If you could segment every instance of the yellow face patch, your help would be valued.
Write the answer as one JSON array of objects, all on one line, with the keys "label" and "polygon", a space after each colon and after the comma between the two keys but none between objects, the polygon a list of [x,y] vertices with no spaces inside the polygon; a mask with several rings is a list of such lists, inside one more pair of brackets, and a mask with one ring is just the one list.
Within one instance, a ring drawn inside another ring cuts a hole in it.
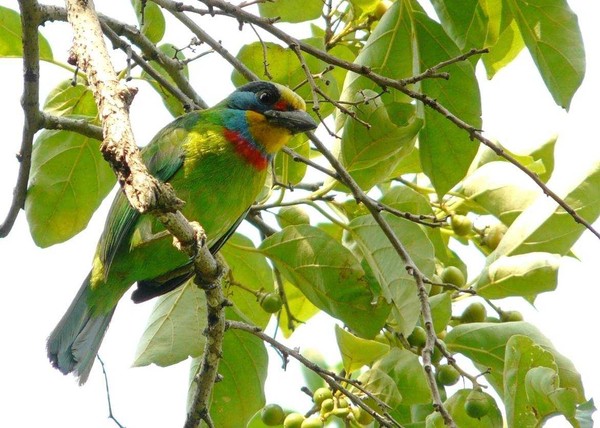
[{"label": "yellow face patch", "polygon": [[251,134],[255,141],[263,145],[268,154],[273,154],[280,150],[283,146],[287,144],[291,137],[291,132],[286,128],[274,126],[268,122],[265,116],[260,113],[248,110],[246,113],[249,129]]}]

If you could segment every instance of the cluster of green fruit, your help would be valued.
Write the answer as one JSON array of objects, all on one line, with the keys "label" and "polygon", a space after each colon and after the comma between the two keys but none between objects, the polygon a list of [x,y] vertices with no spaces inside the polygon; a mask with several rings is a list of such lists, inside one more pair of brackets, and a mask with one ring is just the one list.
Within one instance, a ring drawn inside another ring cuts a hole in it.
[{"label": "cluster of green fruit", "polygon": [[481,244],[485,246],[491,250],[495,250],[506,233],[507,228],[503,223],[499,223],[486,227],[482,230],[474,230],[472,221],[466,215],[455,214],[451,216],[450,225],[455,235],[461,237],[467,237],[475,231],[481,236]]},{"label": "cluster of green fruit", "polygon": [[[464,404],[464,409],[467,415],[473,418],[479,419],[487,415],[493,405],[493,398],[479,389],[473,389],[468,395]],[[460,379],[461,375],[457,368],[449,364],[438,365],[436,372],[436,382],[442,387],[455,385]]]},{"label": "cluster of green fruit", "polygon": [[300,413],[294,412],[286,414],[282,408],[276,404],[269,404],[264,407],[261,412],[261,419],[264,424],[268,426],[279,426],[283,425],[284,428],[321,428],[330,417],[337,417],[343,420],[346,426],[358,428],[370,424],[373,420],[372,416],[363,409],[357,406],[351,406],[348,401],[344,396],[334,396],[330,389],[323,387],[317,389],[313,395],[313,400],[315,405],[319,410],[318,414],[307,417]]},{"label": "cluster of green fruit", "polygon": [[465,308],[460,317],[460,322],[463,324],[481,322],[514,322],[523,320],[522,314],[518,311],[500,311],[500,318],[491,317],[487,316],[487,311],[485,306],[480,302],[474,302]]}]

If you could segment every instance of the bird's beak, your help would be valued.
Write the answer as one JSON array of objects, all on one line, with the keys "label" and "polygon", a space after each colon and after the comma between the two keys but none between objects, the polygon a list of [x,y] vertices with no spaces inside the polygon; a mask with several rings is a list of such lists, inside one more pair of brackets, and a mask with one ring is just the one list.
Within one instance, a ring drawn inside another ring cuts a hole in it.
[{"label": "bird's beak", "polygon": [[287,128],[293,134],[309,131],[315,129],[318,125],[307,112],[300,110],[287,111],[269,110],[263,113],[264,115],[270,123],[276,126]]}]

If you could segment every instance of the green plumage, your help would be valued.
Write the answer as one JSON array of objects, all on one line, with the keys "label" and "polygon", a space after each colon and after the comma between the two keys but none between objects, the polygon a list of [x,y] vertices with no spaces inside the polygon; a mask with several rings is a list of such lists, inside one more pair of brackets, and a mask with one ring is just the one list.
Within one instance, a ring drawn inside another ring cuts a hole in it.
[{"label": "green plumage", "polygon": [[[211,251],[216,252],[239,222],[264,186],[268,161],[294,133],[313,129],[317,125],[304,111],[304,102],[288,88],[266,82],[256,82],[244,86],[213,108],[200,112],[193,112],[179,118],[163,129],[142,151],[142,157],[152,175],[171,184],[179,198],[187,202],[181,212],[190,220],[198,221],[205,230]],[[105,332],[119,300],[134,283],[138,282],[139,301],[163,293],[177,286],[192,274],[190,260],[172,246],[172,238],[152,216],[139,215],[130,205],[121,191],[113,201],[99,242],[91,271],[68,310],[48,339],[48,354],[52,364],[64,373],[74,372],[82,383],[86,381]]]}]

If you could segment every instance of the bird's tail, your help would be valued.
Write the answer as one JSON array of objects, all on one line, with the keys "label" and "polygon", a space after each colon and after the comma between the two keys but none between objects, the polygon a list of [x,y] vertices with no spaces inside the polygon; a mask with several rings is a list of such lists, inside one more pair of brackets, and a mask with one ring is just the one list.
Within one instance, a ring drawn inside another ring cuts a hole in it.
[{"label": "bird's tail", "polygon": [[88,306],[87,299],[89,292],[90,273],[86,278],[70,306],[48,338],[47,345],[47,353],[52,365],[64,374],[73,373],[78,377],[80,385],[86,382],[107,328],[114,312],[114,308],[108,314],[92,315]]}]

